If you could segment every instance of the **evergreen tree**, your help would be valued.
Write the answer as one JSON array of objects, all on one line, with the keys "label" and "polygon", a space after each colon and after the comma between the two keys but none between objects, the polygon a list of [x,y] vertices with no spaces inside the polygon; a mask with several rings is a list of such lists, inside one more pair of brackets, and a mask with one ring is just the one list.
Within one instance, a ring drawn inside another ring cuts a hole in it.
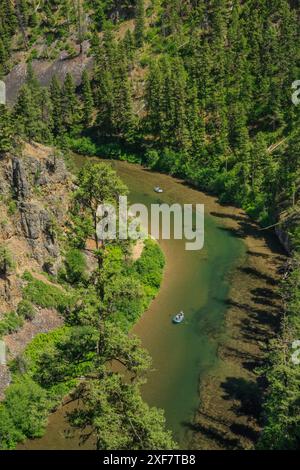
[{"label": "evergreen tree", "polygon": [[63,132],[64,127],[63,126],[62,102],[62,92],[60,84],[56,76],[54,75],[51,81],[50,88],[50,96],[52,107],[52,115],[53,131],[55,136],[60,136]]},{"label": "evergreen tree", "polygon": [[80,172],[78,176],[78,189],[75,194],[74,198],[77,203],[79,208],[81,207],[93,222],[93,237],[98,250],[101,242],[98,238],[97,227],[98,220],[97,215],[97,209],[100,204],[109,203],[117,203],[119,196],[127,193],[127,188],[117,176],[114,171],[107,165],[101,163],[97,165],[93,164],[86,165]]},{"label": "evergreen tree", "polygon": [[0,63],[1,65],[5,65],[5,63],[8,57],[7,54],[7,52],[3,43],[2,39],[0,37]]},{"label": "evergreen tree", "polygon": [[137,0],[136,11],[136,21],[134,34],[135,38],[135,43],[137,47],[142,47],[144,42],[145,34],[145,9],[144,0]]},{"label": "evergreen tree", "polygon": [[159,63],[156,61],[151,63],[146,85],[146,91],[145,95],[146,99],[147,115],[147,126],[148,130],[155,138],[159,137],[161,131],[163,127],[162,118],[162,98],[163,76],[161,68]]},{"label": "evergreen tree", "polygon": [[130,30],[131,29],[128,29],[125,34],[123,42],[124,49],[126,54],[126,57],[128,61],[131,66],[133,65],[134,56],[135,52],[135,46],[134,37]]},{"label": "evergreen tree", "polygon": [[53,108],[49,90],[45,88],[41,88],[39,93],[41,121],[40,122],[41,130],[40,128],[41,136],[41,141],[49,144],[52,143],[53,135]]},{"label": "evergreen tree", "polygon": [[110,29],[105,31],[100,55],[98,53],[98,60],[95,77],[95,101],[98,109],[97,120],[97,125],[99,134],[105,136],[112,136],[124,138],[130,141],[134,139],[135,127],[135,121],[133,112],[133,108],[131,87],[128,75],[128,65],[122,44],[118,46],[114,40]]},{"label": "evergreen tree", "polygon": [[85,69],[82,76],[82,85],[83,107],[83,124],[88,127],[92,124],[93,113],[94,105],[93,95],[91,85],[90,79],[87,71]]},{"label": "evergreen tree", "polygon": [[205,124],[204,119],[203,112],[200,107],[196,85],[191,85],[188,95],[187,123],[188,128],[190,137],[191,145],[191,158],[201,160],[203,161],[206,155],[205,140]]},{"label": "evergreen tree", "polygon": [[76,132],[78,128],[77,127],[80,121],[80,116],[81,112],[80,108],[79,101],[76,95],[75,85],[71,74],[67,73],[63,86],[62,93],[62,98],[61,107],[63,119],[63,124],[66,131],[71,134]]},{"label": "evergreen tree", "polygon": [[0,156],[6,152],[10,151],[12,148],[14,132],[13,124],[11,115],[9,111],[5,105],[0,104]]},{"label": "evergreen tree", "polygon": [[16,104],[14,108],[14,114],[18,129],[23,137],[27,137],[30,141],[34,140],[41,142],[50,143],[52,138],[51,131],[52,131],[51,104],[46,90],[41,87],[35,75],[31,65],[29,62],[27,72],[26,81],[21,90]]},{"label": "evergreen tree", "polygon": [[33,93],[30,87],[26,83],[20,91],[18,99],[14,109],[14,114],[17,125],[18,132],[24,137],[28,138],[30,142],[34,140],[39,140],[40,131],[39,110],[35,101]]},{"label": "evergreen tree", "polygon": [[287,198],[291,206],[295,206],[297,202],[297,194],[299,198],[300,170],[300,157],[299,159],[300,151],[300,129],[297,129],[294,134],[290,139],[286,151],[281,155],[280,164],[279,174],[280,182],[280,189],[285,198]]}]

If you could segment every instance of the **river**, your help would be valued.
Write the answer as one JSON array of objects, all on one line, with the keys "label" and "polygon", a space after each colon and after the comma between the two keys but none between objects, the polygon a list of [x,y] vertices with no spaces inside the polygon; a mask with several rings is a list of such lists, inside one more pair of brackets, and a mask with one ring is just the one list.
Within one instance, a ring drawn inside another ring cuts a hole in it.
[{"label": "river", "polygon": [[[245,243],[224,229],[222,219],[214,217],[211,212],[222,209],[212,197],[193,189],[178,179],[148,171],[137,165],[115,161],[111,163],[130,190],[129,201],[143,203],[149,206],[157,202],[188,204],[205,203],[205,240],[204,249],[200,251],[185,251],[185,240],[159,240],[166,257],[166,266],[163,283],[159,294],[132,331],[141,338],[143,346],[148,349],[153,359],[153,368],[149,373],[148,381],[143,390],[144,399],[150,404],[164,409],[168,426],[173,432],[181,447],[188,446],[188,427],[199,404],[199,385],[205,374],[210,373],[218,363],[218,347],[226,334],[224,323],[230,286],[230,276],[246,252]],[[68,439],[65,435],[66,424],[64,417],[66,409],[62,407],[50,416],[48,428],[44,437],[27,442],[18,447],[24,449],[79,449],[78,436]],[[173,314],[183,309],[187,320],[177,327],[171,321]],[[152,188],[158,185],[164,189],[164,194],[156,194]],[[76,163],[79,167],[83,161],[82,157],[74,157]],[[84,448],[92,447],[92,443],[86,443]]]}]

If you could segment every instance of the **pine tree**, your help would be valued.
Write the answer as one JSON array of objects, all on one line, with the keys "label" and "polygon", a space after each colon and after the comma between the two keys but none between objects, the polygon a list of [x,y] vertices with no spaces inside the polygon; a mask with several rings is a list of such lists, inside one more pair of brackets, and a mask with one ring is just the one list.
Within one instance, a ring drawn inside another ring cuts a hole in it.
[{"label": "pine tree", "polygon": [[84,53],[83,52],[84,31],[85,28],[84,21],[83,9],[82,0],[76,0],[77,3],[76,8],[77,31],[77,40],[79,44],[80,48],[80,54]]},{"label": "pine tree", "polygon": [[190,152],[193,159],[198,159],[204,160],[206,154],[205,141],[205,126],[203,113],[200,108],[198,97],[197,89],[195,84],[192,84],[189,88],[188,96],[187,111],[187,124],[189,132],[192,150]]},{"label": "pine tree", "polygon": [[20,91],[18,99],[14,109],[14,114],[17,125],[18,131],[21,135],[28,138],[30,142],[34,140],[39,140],[40,130],[39,108],[31,89],[26,83]]},{"label": "pine tree", "polygon": [[135,44],[133,35],[129,29],[128,29],[125,34],[124,38],[123,43],[124,48],[128,62],[132,65],[133,60],[134,58],[135,48]]},{"label": "pine tree", "polygon": [[294,207],[297,202],[297,194],[299,198],[300,176],[300,129],[297,129],[292,137],[290,138],[288,146],[285,152],[281,157],[279,170],[280,188],[281,192],[286,199],[288,199],[289,204]]},{"label": "pine tree", "polygon": [[62,108],[63,124],[67,132],[72,134],[77,131],[77,126],[80,120],[80,114],[79,101],[76,95],[75,86],[73,79],[71,74],[67,73],[63,86],[62,95]]},{"label": "pine tree", "polygon": [[[172,65],[172,79],[169,85],[172,97],[173,106],[173,110],[170,123],[169,136],[170,140],[174,142],[173,146],[181,152],[188,152],[191,147],[191,142],[188,130],[187,111],[187,75],[181,59],[175,59]],[[171,138],[172,128],[174,133],[174,139]]]},{"label": "pine tree", "polygon": [[52,143],[53,135],[53,108],[49,90],[45,88],[41,88],[39,96],[40,105],[41,125],[40,129],[41,137],[41,142],[48,143],[48,144]]},{"label": "pine tree", "polygon": [[145,99],[146,98],[147,119],[146,121],[147,129],[155,138],[159,137],[162,128],[161,115],[161,98],[163,82],[163,77],[159,63],[156,61],[151,63],[149,73],[147,77]]},{"label": "pine tree", "polygon": [[143,46],[145,37],[145,9],[144,0],[137,0],[136,9],[136,18],[134,35],[135,37],[135,43],[138,48]]},{"label": "pine tree", "polygon": [[12,148],[14,132],[13,127],[12,118],[10,113],[6,106],[2,104],[0,104],[0,155],[11,150]]},{"label": "pine tree", "polygon": [[236,158],[236,168],[239,173],[239,178],[240,180],[242,197],[246,198],[250,190],[250,159],[251,143],[247,126],[246,118],[246,114],[243,108],[242,104],[237,104],[232,109],[230,117],[230,144]]},{"label": "pine tree", "polygon": [[104,34],[103,43],[98,59],[95,74],[95,101],[97,108],[97,125],[99,134],[103,136],[114,136],[133,140],[135,132],[135,118],[134,120],[131,86],[128,75],[128,64],[125,52],[122,43],[118,46],[113,38],[111,30],[107,29]]},{"label": "pine tree", "polygon": [[112,121],[113,105],[114,96],[113,91],[113,77],[111,72],[108,67],[103,69],[99,67],[96,71],[95,80],[96,84],[95,93],[95,100],[97,108],[97,125],[98,133],[103,136],[110,136],[113,132],[113,125]]},{"label": "pine tree", "polygon": [[5,47],[1,38],[0,36],[0,64],[4,65],[8,57]]},{"label": "pine tree", "polygon": [[224,43],[226,35],[227,23],[227,17],[228,9],[226,0],[212,0],[210,8],[210,15],[211,27],[212,31],[211,33],[212,41],[215,47],[219,47]]},{"label": "pine tree", "polygon": [[90,79],[87,71],[85,69],[82,76],[82,85],[83,107],[83,124],[88,127],[92,124],[92,119],[94,104],[93,96]]},{"label": "pine tree", "polygon": [[56,76],[54,75],[51,81],[50,88],[50,97],[52,105],[52,113],[53,131],[55,136],[59,136],[62,135],[64,128],[63,124],[62,105],[62,92],[61,87],[58,80]]}]

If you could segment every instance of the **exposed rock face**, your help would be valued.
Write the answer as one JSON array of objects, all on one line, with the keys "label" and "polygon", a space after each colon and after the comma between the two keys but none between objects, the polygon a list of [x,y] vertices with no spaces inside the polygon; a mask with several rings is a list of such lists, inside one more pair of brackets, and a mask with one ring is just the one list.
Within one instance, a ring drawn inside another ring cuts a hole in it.
[{"label": "exposed rock face", "polygon": [[[38,239],[40,236],[41,227],[40,226],[40,217],[39,208],[33,203],[21,203],[19,206],[22,227],[25,237],[31,242]],[[32,246],[35,246],[32,242]]]},{"label": "exposed rock face", "polygon": [[16,272],[8,278],[0,279],[0,316],[9,309],[14,309],[20,298],[20,281],[18,275],[27,270],[45,270],[52,274],[56,274],[61,262],[61,257],[58,236],[63,230],[68,207],[71,178],[62,158],[54,154],[53,149],[35,144],[31,145],[26,144],[22,155],[8,155],[1,160],[0,173],[0,244],[5,244],[13,255],[16,266]]},{"label": "exposed rock face", "polygon": [[27,180],[25,171],[23,167],[22,161],[18,158],[17,157],[13,157],[12,164],[12,187],[18,200],[28,197],[29,193],[28,183]]},{"label": "exposed rock face", "polygon": [[[32,145],[26,144],[21,155],[7,155],[1,159],[0,170],[0,244],[9,250],[15,265],[11,272],[0,275],[0,321],[4,313],[15,310],[22,297],[23,280],[21,275],[27,270],[33,272],[39,277],[42,270],[52,274],[56,274],[61,263],[59,236],[63,231],[67,215],[70,191],[72,183],[71,176],[65,166],[64,160],[54,154],[53,149],[36,144]],[[54,310],[40,309],[32,321],[26,321],[23,327],[17,332],[3,338],[6,344],[9,359],[16,357],[23,351],[26,346],[38,333],[51,331],[64,323],[62,317]],[[7,365],[0,365],[0,400],[4,399],[4,392],[12,378]]]},{"label": "exposed rock face", "polygon": [[[90,46],[89,41],[84,41],[83,46],[83,53],[73,58],[69,58],[67,51],[62,51],[56,60],[33,60],[32,65],[35,73],[42,86],[49,86],[50,83],[53,76],[56,75],[61,82],[65,79],[67,73],[70,73],[74,79],[76,85],[80,84],[83,71],[85,69],[91,70],[93,65],[93,58],[88,54]],[[13,104],[16,100],[20,89],[25,82],[27,70],[27,63],[21,57],[17,57],[17,63],[10,72],[4,79],[6,86],[6,97],[8,104]]]}]

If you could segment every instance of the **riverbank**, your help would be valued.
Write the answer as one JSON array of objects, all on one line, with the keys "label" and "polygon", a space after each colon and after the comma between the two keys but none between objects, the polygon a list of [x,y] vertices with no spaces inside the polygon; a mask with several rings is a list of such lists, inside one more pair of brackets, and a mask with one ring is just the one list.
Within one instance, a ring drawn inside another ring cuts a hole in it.
[{"label": "riverbank", "polygon": [[[241,439],[243,448],[251,448],[259,430],[256,420],[238,409],[239,398],[230,396],[235,384],[241,384],[247,405],[248,395],[253,393],[255,379],[253,357],[258,364],[264,357],[264,348],[257,346],[257,341],[262,341],[256,323],[266,323],[264,310],[268,311],[270,306],[259,306],[259,302],[269,302],[267,297],[277,284],[276,270],[284,257],[274,238],[263,232],[238,209],[231,206],[223,206],[213,197],[191,188],[181,180],[166,175],[154,173],[135,165],[113,161],[112,165],[130,188],[130,201],[148,204],[155,202],[203,203],[206,209],[206,233],[204,250],[200,252],[186,252],[182,241],[159,241],[167,261],[162,287],[157,297],[133,329],[153,358],[153,367],[143,391],[144,398],[148,403],[165,409],[168,425],[179,437],[183,448],[238,448]],[[62,407],[50,417],[47,432],[44,438],[28,442],[21,448],[30,449],[79,449],[78,437],[66,439],[64,430],[68,429],[64,416],[69,407]],[[187,322],[179,328],[174,329],[170,316],[179,309],[183,308],[187,315]],[[152,192],[156,183],[164,188],[164,194],[157,196]],[[201,407],[193,421],[193,415],[199,406],[198,385],[201,381]],[[75,164],[80,167],[85,160],[79,156]],[[226,392],[223,384],[228,384],[232,388]],[[87,442],[84,448],[91,448]]]},{"label": "riverbank", "polygon": [[286,254],[273,233],[261,231],[241,210],[238,214],[227,213],[214,213],[213,215],[222,219],[228,231],[235,237],[242,238],[247,248],[246,255],[232,275],[230,292],[226,317],[226,334],[218,350],[220,361],[215,370],[204,379],[200,385],[200,405],[190,432],[190,448],[215,450],[234,449],[253,449],[261,430],[261,406],[265,388],[256,371],[263,363],[269,351],[269,343],[279,331],[281,312],[281,300],[277,292],[280,279],[280,271],[286,259]]}]

